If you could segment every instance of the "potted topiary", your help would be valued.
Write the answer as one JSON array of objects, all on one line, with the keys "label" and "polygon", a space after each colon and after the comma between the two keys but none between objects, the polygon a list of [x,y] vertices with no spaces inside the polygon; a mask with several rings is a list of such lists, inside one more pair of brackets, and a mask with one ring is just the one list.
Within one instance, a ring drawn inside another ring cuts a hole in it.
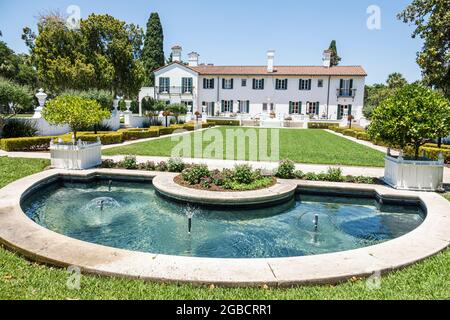
[{"label": "potted topiary", "polygon": [[83,128],[90,127],[99,123],[110,116],[110,112],[104,108],[96,101],[75,96],[66,95],[58,97],[47,103],[42,112],[43,118],[49,123],[53,125],[69,125],[73,132],[72,142],[64,142],[61,138],[57,142],[51,141],[50,147],[51,155],[51,162],[53,167],[74,170],[87,169],[101,164],[101,144],[99,139],[94,143],[86,143],[81,141],[81,139],[77,141],[77,135]]},{"label": "potted topiary", "polygon": [[418,84],[413,84],[405,86],[383,101],[373,110],[372,119],[368,132],[371,139],[383,142],[393,147],[401,149],[399,157],[392,156],[388,149],[388,154],[385,158],[385,174],[384,179],[386,183],[398,189],[435,191],[441,189],[443,184],[443,175],[444,161],[442,155],[435,159],[428,159],[419,155],[420,147],[429,139],[435,139],[442,135],[450,134],[450,105],[448,100],[441,94],[429,88],[424,87]]}]

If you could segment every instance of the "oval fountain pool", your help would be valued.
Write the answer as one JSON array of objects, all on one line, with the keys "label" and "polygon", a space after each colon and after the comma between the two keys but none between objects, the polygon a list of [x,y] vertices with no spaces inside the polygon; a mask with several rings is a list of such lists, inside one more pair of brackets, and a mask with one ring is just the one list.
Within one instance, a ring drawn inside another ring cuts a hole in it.
[{"label": "oval fountain pool", "polygon": [[[203,208],[172,202],[159,196],[151,183],[114,181],[110,187],[107,180],[98,180],[87,183],[62,181],[41,188],[22,201],[23,211],[35,222],[52,231],[87,242],[123,249],[169,255],[220,258],[268,258],[312,255],[350,250],[373,245],[399,237],[415,229],[424,221],[425,215],[418,206],[394,205],[381,205],[374,199],[298,195],[292,200],[280,205],[252,210],[234,210]],[[192,218],[191,229],[189,234],[189,218]]]}]

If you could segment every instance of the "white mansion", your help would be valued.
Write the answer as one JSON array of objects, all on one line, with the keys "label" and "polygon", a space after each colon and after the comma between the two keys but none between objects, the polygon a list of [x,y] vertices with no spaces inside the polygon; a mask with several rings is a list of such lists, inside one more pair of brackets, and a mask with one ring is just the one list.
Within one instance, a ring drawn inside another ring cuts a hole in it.
[{"label": "white mansion", "polygon": [[265,118],[269,116],[281,119],[306,117],[319,120],[337,120],[346,119],[350,113],[357,120],[361,119],[364,100],[364,91],[366,72],[361,66],[340,66],[330,67],[330,60],[331,54],[328,50],[324,52],[323,66],[274,66],[274,51],[267,52],[267,66],[219,66],[199,64],[199,54],[195,52],[189,54],[188,65],[181,62],[182,47],[175,45],[172,49],[173,62],[155,71],[155,88],[142,88],[139,97],[139,101],[146,97],[150,97],[170,103],[185,103],[191,113],[199,112],[210,117],[226,117]]}]

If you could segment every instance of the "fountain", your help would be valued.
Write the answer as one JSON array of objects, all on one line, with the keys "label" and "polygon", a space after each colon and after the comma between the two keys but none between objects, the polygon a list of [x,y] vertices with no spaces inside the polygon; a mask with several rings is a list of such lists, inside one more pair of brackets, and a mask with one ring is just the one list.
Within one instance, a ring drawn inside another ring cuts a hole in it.
[{"label": "fountain", "polygon": [[112,180],[109,180],[108,185],[108,191],[111,192],[112,186]]},{"label": "fountain", "polygon": [[185,211],[185,214],[188,219],[188,233],[190,236],[192,229],[192,220],[197,210],[193,207],[189,205],[187,205],[187,206],[184,211]]},{"label": "fountain", "polygon": [[100,197],[92,200],[86,205],[85,210],[88,211],[95,211],[99,209],[100,209],[103,213],[104,209],[120,208],[121,206],[115,199],[108,197]]},{"label": "fountain", "polygon": [[314,219],[314,224],[315,232],[319,231],[318,230],[319,219],[319,215],[317,214],[315,214]]}]

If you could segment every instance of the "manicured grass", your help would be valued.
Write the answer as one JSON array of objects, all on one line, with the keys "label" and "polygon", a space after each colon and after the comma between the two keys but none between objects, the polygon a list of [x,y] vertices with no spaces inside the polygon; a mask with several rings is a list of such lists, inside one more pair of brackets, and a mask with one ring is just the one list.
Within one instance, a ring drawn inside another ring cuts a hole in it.
[{"label": "manicured grass", "polygon": [[448,193],[444,195],[445,198],[450,201],[450,193]]},{"label": "manicured grass", "polygon": [[[370,148],[353,142],[341,137],[334,135],[322,130],[299,130],[281,129],[279,137],[279,158],[284,159],[288,158],[298,163],[319,164],[384,167],[384,155],[380,152]],[[179,142],[168,137],[161,139],[147,142],[143,142],[121,147],[112,148],[104,151],[104,155],[125,155],[132,154],[142,156],[163,156],[168,157],[172,156],[172,151]],[[194,149],[196,137],[206,133],[204,132],[190,133],[191,141],[191,145],[190,154],[183,156],[189,158],[196,158],[203,157],[207,158],[216,157],[215,153],[209,153],[205,152],[206,148],[212,142],[203,141],[203,153],[196,154]],[[216,128],[210,129],[208,134],[216,130],[219,136],[226,137],[228,130],[241,130],[239,136],[243,136],[243,132],[251,132],[247,130],[254,130],[256,137],[259,137],[260,131],[270,131],[267,135],[269,139],[268,147],[270,151],[271,141],[270,129],[225,128],[225,127]],[[253,158],[249,157],[249,151],[250,147],[259,145],[253,140],[249,143],[250,140],[246,139],[245,158],[239,158],[236,150],[233,159],[246,160],[263,160],[256,154],[257,158]],[[225,156],[227,151],[225,137],[222,142],[218,142],[222,150],[218,155],[220,159],[230,159]],[[235,151],[237,147],[237,143],[235,143]]]},{"label": "manicured grass", "polygon": [[[65,270],[61,269],[48,267],[29,262],[15,254],[0,247],[0,299],[160,299],[196,300],[205,299],[357,299],[448,299],[450,295],[450,287],[447,282],[450,277],[450,249],[444,252],[406,269],[392,273],[382,278],[381,288],[372,290],[367,287],[365,280],[357,280],[334,286],[310,286],[287,289],[265,289],[251,288],[237,289],[198,287],[183,285],[149,283],[144,281],[94,276],[82,276],[80,290],[69,290],[66,285],[69,275]],[[0,188],[16,179],[40,171],[49,163],[44,160],[0,158]]]}]

